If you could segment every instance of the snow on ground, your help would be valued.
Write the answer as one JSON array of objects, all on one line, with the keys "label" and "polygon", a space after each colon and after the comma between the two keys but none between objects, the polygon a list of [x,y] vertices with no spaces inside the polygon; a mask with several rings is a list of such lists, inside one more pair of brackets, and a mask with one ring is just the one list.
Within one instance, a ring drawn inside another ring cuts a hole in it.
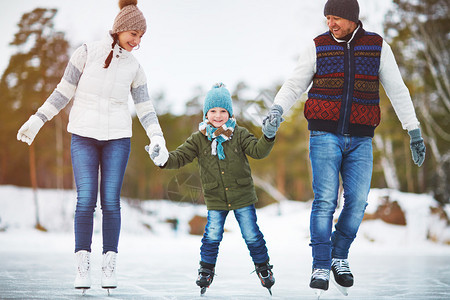
[{"label": "snow on ground", "polygon": [[[433,226],[447,235],[448,229],[442,229],[442,222],[437,222],[425,212],[436,203],[430,196],[407,194],[396,191],[373,189],[370,194],[368,212],[375,210],[378,198],[388,193],[405,210],[408,226],[390,225],[378,220],[363,222],[359,235],[351,248],[350,263],[355,276],[355,284],[348,297],[342,296],[333,285],[320,299],[450,299],[450,246],[428,242],[423,227]],[[0,299],[72,299],[81,297],[81,292],[72,288],[75,273],[73,251],[73,217],[76,195],[74,191],[38,190],[40,222],[49,232],[41,232],[34,229],[35,213],[33,197],[30,189],[11,186],[0,186],[0,229],[5,229],[0,234]],[[110,298],[121,299],[199,299],[199,288],[195,285],[201,236],[188,235],[188,221],[195,215],[207,215],[205,206],[183,204],[167,201],[144,201],[127,200],[122,203],[122,232],[119,246],[118,267],[119,288],[113,291]],[[311,268],[311,251],[309,245],[309,217],[310,203],[287,201],[282,203],[258,209],[258,223],[265,237],[274,268],[276,283],[272,290],[274,295],[271,299],[314,299],[314,294],[308,287]],[[206,293],[206,299],[270,299],[267,292],[259,283],[255,274],[251,274],[253,265],[232,213],[226,223],[226,232],[220,248],[215,280]],[[93,285],[85,297],[106,298],[106,292],[100,288],[101,239],[100,220],[101,213],[96,213],[92,255],[92,269]],[[166,219],[179,219],[179,226],[176,232]]]}]

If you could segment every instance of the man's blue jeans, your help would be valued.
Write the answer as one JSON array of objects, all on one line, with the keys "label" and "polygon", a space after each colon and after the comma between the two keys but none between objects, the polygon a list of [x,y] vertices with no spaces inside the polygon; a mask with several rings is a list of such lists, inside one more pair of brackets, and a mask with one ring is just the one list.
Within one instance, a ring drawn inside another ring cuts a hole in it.
[{"label": "man's blue jeans", "polygon": [[[312,183],[314,195],[310,219],[310,228],[313,263],[313,268],[331,269],[331,258],[348,258],[349,247],[355,238],[364,215],[371,181],[373,161],[372,144],[372,137],[357,137],[340,135],[321,131],[311,131],[309,148],[313,179]],[[339,187],[339,173],[341,175],[344,193],[344,205],[332,234],[333,215],[337,206]]]},{"label": "man's blue jeans", "polygon": [[120,197],[121,189],[131,147],[130,142],[130,138],[126,138],[106,141],[99,141],[95,139],[80,136],[73,134],[71,142],[71,152],[73,169],[77,192],[77,201],[74,224],[75,228],[75,252],[82,250],[91,251],[91,247],[93,230],[93,219],[97,201],[99,177],[99,167],[101,176],[100,183],[100,192],[102,216],[103,253],[110,251],[118,252],[118,243],[121,223],[120,202]]},{"label": "man's blue jeans", "polygon": [[[257,224],[256,210],[253,204],[249,206],[234,210],[234,213],[240,227],[241,233],[244,239],[254,263],[264,263],[269,259],[268,252],[264,238]],[[207,223],[202,240],[201,253],[201,261],[211,264],[216,264],[220,242],[222,241],[224,229],[224,224],[229,211],[223,210],[208,210]]]}]

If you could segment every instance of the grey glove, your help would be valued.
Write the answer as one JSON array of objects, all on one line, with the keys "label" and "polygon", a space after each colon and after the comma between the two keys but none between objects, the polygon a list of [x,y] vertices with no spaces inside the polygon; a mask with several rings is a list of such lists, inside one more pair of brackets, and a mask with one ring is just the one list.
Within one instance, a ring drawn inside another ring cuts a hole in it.
[{"label": "grey glove", "polygon": [[269,138],[271,138],[275,137],[277,131],[280,125],[284,120],[282,117],[283,112],[283,108],[279,105],[273,105],[270,110],[267,116],[263,119],[263,123],[262,130],[265,136]]},{"label": "grey glove", "polygon": [[407,132],[411,136],[410,145],[412,156],[414,163],[420,167],[423,163],[425,158],[426,149],[423,138],[422,137],[420,128],[418,128]]},{"label": "grey glove", "polygon": [[145,150],[149,153],[151,159],[153,160],[159,155],[160,147],[159,145],[155,145],[157,146],[153,147],[151,154],[149,151],[150,151],[150,147],[149,146],[145,146]]}]

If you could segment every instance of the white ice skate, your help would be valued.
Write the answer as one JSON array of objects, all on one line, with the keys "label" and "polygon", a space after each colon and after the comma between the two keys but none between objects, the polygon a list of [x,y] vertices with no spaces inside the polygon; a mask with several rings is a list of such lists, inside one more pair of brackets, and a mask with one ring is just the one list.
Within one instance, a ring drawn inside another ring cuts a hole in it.
[{"label": "white ice skate", "polygon": [[101,283],[102,287],[103,288],[108,290],[108,296],[110,293],[110,289],[113,289],[117,287],[116,268],[116,261],[117,253],[112,251],[108,251],[107,253],[103,254],[102,273]]},{"label": "white ice skate", "polygon": [[81,250],[75,253],[76,264],[77,266],[76,273],[76,278],[74,283],[74,287],[77,289],[82,289],[82,294],[84,295],[87,289],[91,288],[90,266],[90,252],[89,252],[85,250]]}]

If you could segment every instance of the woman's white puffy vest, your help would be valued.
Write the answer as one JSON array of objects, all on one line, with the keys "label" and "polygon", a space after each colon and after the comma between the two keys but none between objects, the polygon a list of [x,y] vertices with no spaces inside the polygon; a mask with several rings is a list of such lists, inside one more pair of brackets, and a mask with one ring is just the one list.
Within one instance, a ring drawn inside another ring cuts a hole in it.
[{"label": "woman's white puffy vest", "polygon": [[108,68],[104,69],[104,62],[111,50],[112,39],[108,34],[108,38],[101,41],[86,44],[87,48],[87,59],[75,93],[72,106],[69,117],[68,131],[81,136],[93,138],[99,140],[110,140],[132,136],[132,122],[130,113],[128,107],[128,98],[132,83],[139,69],[139,64],[132,54],[116,45],[113,52],[113,58]]}]

